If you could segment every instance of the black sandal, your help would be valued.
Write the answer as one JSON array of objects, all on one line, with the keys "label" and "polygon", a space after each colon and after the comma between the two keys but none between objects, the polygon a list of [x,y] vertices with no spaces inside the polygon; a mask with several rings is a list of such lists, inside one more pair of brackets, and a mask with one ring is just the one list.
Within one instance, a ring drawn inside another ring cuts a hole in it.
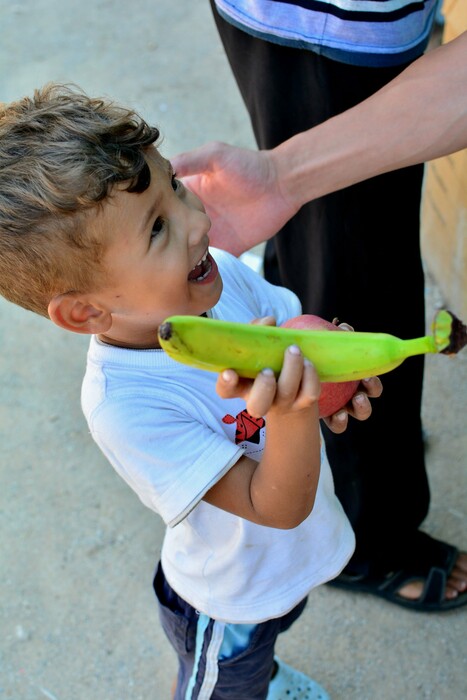
[{"label": "black sandal", "polygon": [[[454,599],[444,599],[446,583],[458,557],[459,551],[456,547],[430,537],[419,531],[417,539],[423,547],[417,553],[417,561],[413,567],[405,566],[396,571],[392,571],[378,575],[371,573],[363,575],[344,572],[327,584],[335,587],[356,592],[363,592],[378,596],[388,601],[412,610],[424,612],[440,612],[454,609],[467,604],[467,591],[461,593]],[[425,579],[425,583],[422,593],[419,598],[412,600],[402,596],[397,592],[405,585],[412,582],[418,582]],[[427,557],[429,552],[431,556],[428,562]]]}]

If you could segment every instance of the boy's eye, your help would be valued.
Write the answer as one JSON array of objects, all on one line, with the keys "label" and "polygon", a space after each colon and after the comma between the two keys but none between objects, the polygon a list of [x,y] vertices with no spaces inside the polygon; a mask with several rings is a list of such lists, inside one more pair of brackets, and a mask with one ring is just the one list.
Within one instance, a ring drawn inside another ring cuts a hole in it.
[{"label": "boy's eye", "polygon": [[163,218],[159,217],[155,220],[155,221],[152,228],[151,234],[151,238],[153,238],[157,236],[163,230],[164,226],[165,223]]},{"label": "boy's eye", "polygon": [[180,180],[177,179],[176,174],[175,172],[174,172],[171,179],[171,183],[172,187],[175,192],[177,191],[183,186]]}]

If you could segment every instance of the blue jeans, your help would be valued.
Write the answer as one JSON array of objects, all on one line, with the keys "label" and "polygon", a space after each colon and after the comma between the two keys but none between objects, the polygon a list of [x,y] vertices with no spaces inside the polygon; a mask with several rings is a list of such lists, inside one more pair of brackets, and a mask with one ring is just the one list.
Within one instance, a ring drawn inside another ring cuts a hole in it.
[{"label": "blue jeans", "polygon": [[154,588],[159,605],[160,620],[165,633],[178,656],[179,667],[175,700],[265,700],[273,667],[274,651],[277,636],[288,629],[304,610],[306,603],[306,598],[284,616],[257,624],[232,624],[217,621],[197,611],[177,594],[167,582],[159,562],[154,581]]}]

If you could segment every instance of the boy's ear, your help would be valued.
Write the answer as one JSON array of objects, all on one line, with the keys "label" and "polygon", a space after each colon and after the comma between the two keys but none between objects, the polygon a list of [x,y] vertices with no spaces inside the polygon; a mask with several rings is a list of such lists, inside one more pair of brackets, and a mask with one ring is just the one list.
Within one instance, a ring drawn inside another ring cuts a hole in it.
[{"label": "boy's ear", "polygon": [[104,309],[98,308],[78,294],[70,292],[55,296],[50,302],[48,308],[48,313],[51,320],[57,325],[67,330],[78,333],[87,334],[97,334],[107,332],[112,323],[112,318],[110,313]]}]

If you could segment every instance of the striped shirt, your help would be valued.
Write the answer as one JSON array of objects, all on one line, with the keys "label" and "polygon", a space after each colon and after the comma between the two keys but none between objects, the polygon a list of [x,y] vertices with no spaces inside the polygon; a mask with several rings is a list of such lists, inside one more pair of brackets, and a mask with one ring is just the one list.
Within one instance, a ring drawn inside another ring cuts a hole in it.
[{"label": "striped shirt", "polygon": [[224,19],[251,35],[278,44],[310,50],[341,62],[357,65],[380,67],[397,65],[418,58],[426,48],[437,12],[442,0],[215,0],[219,12]]}]

